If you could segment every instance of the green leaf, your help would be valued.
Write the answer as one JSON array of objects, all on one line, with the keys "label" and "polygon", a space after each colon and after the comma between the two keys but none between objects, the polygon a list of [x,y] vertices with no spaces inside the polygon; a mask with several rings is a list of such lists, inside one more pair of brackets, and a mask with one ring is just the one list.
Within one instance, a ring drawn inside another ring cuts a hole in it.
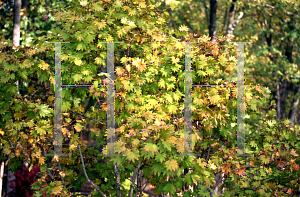
[{"label": "green leaf", "polygon": [[37,134],[42,135],[46,135],[46,130],[44,128],[36,127]]},{"label": "green leaf", "polygon": [[127,150],[124,154],[127,158],[130,162],[131,161],[138,160],[139,156],[139,153],[135,150],[131,151],[130,149],[128,152]]},{"label": "green leaf", "polygon": [[75,83],[81,80],[82,79],[82,75],[80,74],[77,74],[73,75],[72,79],[73,78]]},{"label": "green leaf", "polygon": [[154,157],[154,154],[158,152],[158,146],[154,144],[148,143],[147,142],[144,148],[145,152],[147,152],[150,157]]},{"label": "green leaf", "polygon": [[28,74],[26,70],[22,70],[18,72],[18,75],[23,79],[27,80],[28,78]]},{"label": "green leaf", "polygon": [[162,163],[164,160],[165,162],[166,156],[166,154],[164,153],[160,154],[162,153],[158,153],[155,158],[156,161]]},{"label": "green leaf", "polygon": [[49,116],[52,110],[50,108],[49,109],[47,105],[43,104],[39,107],[39,110],[40,108],[39,113],[41,117]]},{"label": "green leaf", "polygon": [[172,114],[176,114],[177,112],[178,107],[174,104],[172,104],[167,107],[169,112]]},{"label": "green leaf", "polygon": [[163,191],[165,191],[165,192],[170,194],[171,195],[175,194],[176,190],[176,189],[173,184],[172,184],[169,182],[168,181],[164,187],[163,186]]},{"label": "green leaf", "polygon": [[22,108],[22,104],[20,103],[18,103],[14,105],[13,108],[15,111],[20,111]]},{"label": "green leaf", "polygon": [[62,112],[67,112],[71,107],[71,103],[67,101],[63,102],[62,101],[62,106],[61,109],[62,107]]},{"label": "green leaf", "polygon": [[76,48],[77,51],[81,50],[83,47],[84,46],[80,43],[79,43]]}]

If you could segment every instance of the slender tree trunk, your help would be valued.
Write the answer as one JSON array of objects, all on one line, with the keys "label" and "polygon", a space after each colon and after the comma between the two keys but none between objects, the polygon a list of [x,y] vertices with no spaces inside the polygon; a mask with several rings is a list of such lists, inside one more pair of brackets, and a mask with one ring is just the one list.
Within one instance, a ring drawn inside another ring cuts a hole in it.
[{"label": "slender tree trunk", "polygon": [[210,10],[209,27],[209,36],[213,42],[216,39],[214,38],[216,35],[216,25],[217,13],[216,15],[218,1],[216,0],[210,0]]},{"label": "slender tree trunk", "polygon": [[209,18],[208,9],[206,5],[205,0],[203,0],[203,5],[205,9],[205,13],[207,21],[207,26],[209,30],[209,25],[210,24],[209,20],[210,22]]},{"label": "slender tree trunk", "polygon": [[13,30],[13,49],[16,49],[20,44],[20,18],[21,4],[21,0],[15,0],[14,3],[15,3],[14,6],[14,13]]},{"label": "slender tree trunk", "polygon": [[285,80],[282,81],[277,84],[277,99],[278,97],[277,104],[277,117],[278,119],[282,119],[285,118],[284,108],[286,100],[286,95],[287,81]]},{"label": "slender tree trunk", "polygon": [[[239,22],[240,20],[243,16],[243,12],[241,12],[239,16],[238,15],[237,19],[234,19],[236,11],[236,4],[237,0],[233,0],[231,4],[231,6],[229,12],[229,19],[227,25],[226,33],[226,37],[231,37],[233,36],[233,32],[236,26]],[[230,39],[227,40],[230,41]]]},{"label": "slender tree trunk", "polygon": [[234,29],[234,20],[235,22],[234,18],[236,9],[236,1],[238,0],[233,0],[231,4],[231,6],[229,12],[229,20],[227,26],[226,33],[226,37],[232,37]]},{"label": "slender tree trunk", "polygon": [[119,167],[118,163],[116,163],[114,164],[114,168],[116,183],[116,187],[117,197],[121,197],[120,184],[120,176]]},{"label": "slender tree trunk", "polygon": [[293,126],[295,124],[296,120],[297,108],[298,110],[299,104],[300,93],[300,89],[299,87],[298,92],[295,96],[297,96],[295,101],[293,103],[291,116],[289,117],[291,121],[290,126]]}]

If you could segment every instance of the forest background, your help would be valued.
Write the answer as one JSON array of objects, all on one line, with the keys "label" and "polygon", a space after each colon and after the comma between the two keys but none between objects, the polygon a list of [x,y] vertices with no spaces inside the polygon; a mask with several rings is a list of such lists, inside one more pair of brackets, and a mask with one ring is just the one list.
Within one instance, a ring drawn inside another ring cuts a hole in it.
[{"label": "forest background", "polygon": [[[299,2],[294,0],[238,1],[209,0],[195,1],[120,1],[45,1],[23,0],[9,1],[1,0],[0,7],[1,18],[0,47],[1,71],[0,96],[1,175],[7,175],[2,178],[1,193],[8,196],[42,196],[47,195],[78,196],[83,184],[88,181],[94,190],[89,192],[93,196],[171,195],[195,196],[216,195],[210,189],[227,188],[220,193],[226,196],[274,196],[299,195],[299,132],[300,117],[299,102],[300,97],[299,46]],[[46,42],[69,42],[73,44],[61,44],[62,84],[110,84],[106,77],[98,74],[106,72],[108,44],[100,42],[126,42],[127,44],[115,44],[115,119],[118,142],[115,147],[124,156],[106,157],[101,154],[106,144],[106,116],[108,105],[106,98],[107,87],[71,87],[62,89],[62,101],[64,146],[63,152],[71,155],[57,158],[46,156],[46,152],[53,153],[54,129],[54,63],[55,45]],[[199,42],[192,45],[192,84],[236,84],[236,47],[232,42],[252,42],[245,44],[245,152],[250,157],[230,156],[235,153],[236,141],[236,102],[237,92],[236,87],[193,87],[191,93],[193,117],[193,151],[197,156],[176,156],[183,153],[184,107],[184,65],[185,45],[175,44],[179,42]],[[147,194],[143,180],[148,180],[155,190]],[[16,179],[10,190],[9,172],[15,173]],[[223,178],[216,180],[216,174]]]}]

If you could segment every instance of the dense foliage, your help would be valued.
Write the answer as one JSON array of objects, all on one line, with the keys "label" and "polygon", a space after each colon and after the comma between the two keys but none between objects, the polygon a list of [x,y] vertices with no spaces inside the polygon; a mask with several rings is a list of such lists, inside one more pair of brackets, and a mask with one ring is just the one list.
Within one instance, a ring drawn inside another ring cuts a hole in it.
[{"label": "dense foliage", "polygon": [[[2,154],[10,154],[10,169],[15,170],[20,164],[19,160],[24,158],[30,165],[30,173],[34,170],[33,166],[38,165],[42,174],[32,186],[35,191],[34,196],[54,195],[71,196],[70,188],[78,189],[86,180],[84,173],[77,173],[73,166],[83,168],[83,158],[87,174],[106,196],[116,196],[120,182],[120,191],[122,196],[132,196],[136,190],[135,177],[142,173],[156,188],[156,194],[168,193],[173,196],[180,192],[185,196],[209,195],[207,188],[215,185],[215,173],[224,172],[226,176],[224,196],[268,196],[299,195],[299,137],[295,134],[297,130],[296,126],[289,127],[289,119],[277,120],[275,109],[269,110],[275,101],[270,101],[270,89],[255,84],[245,76],[245,107],[246,153],[251,155],[246,164],[243,157],[227,156],[235,153],[236,139],[236,129],[237,87],[192,87],[193,135],[193,152],[202,156],[177,156],[183,154],[184,106],[184,95],[185,77],[184,66],[185,42],[198,42],[191,44],[191,51],[193,84],[231,84],[236,82],[236,61],[237,50],[235,44],[226,41],[225,36],[219,36],[217,42],[211,42],[208,36],[192,37],[187,27],[183,25],[177,30],[168,29],[166,23],[169,15],[158,2],[150,0],[142,1],[90,1],[84,0],[74,2],[68,7],[54,14],[58,25],[48,32],[37,31],[38,36],[30,47],[19,47],[19,51],[13,51],[10,44],[2,38],[0,96],[0,129]],[[79,134],[89,121],[88,117],[97,120],[95,132],[91,135],[102,145],[106,144],[106,127],[98,122],[106,122],[107,102],[100,102],[86,111],[85,106],[87,97],[98,98],[106,98],[107,87],[64,87],[62,96],[63,128],[64,143],[69,145],[63,148],[63,153],[71,155],[57,158],[46,158],[44,154],[53,152],[54,79],[53,66],[54,44],[44,42],[71,42],[62,44],[62,84],[107,84],[107,79],[98,75],[106,67],[107,43],[101,42],[124,42],[115,44],[115,116],[117,141],[115,145],[116,153],[125,155],[111,157],[99,156],[102,152],[95,148],[87,148],[79,139]],[[193,191],[181,191],[184,184],[188,185],[199,184]],[[21,80],[25,85],[20,88],[20,94],[16,94],[17,88],[15,80]],[[103,196],[95,188],[91,196]],[[182,177],[182,172],[186,168],[191,170]],[[120,173],[116,174],[116,164]]]}]

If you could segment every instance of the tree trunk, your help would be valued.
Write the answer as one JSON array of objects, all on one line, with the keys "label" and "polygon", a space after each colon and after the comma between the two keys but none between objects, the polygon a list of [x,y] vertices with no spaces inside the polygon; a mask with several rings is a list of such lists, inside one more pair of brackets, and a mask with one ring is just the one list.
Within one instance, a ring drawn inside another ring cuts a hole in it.
[{"label": "tree trunk", "polygon": [[282,119],[285,118],[284,107],[286,99],[286,94],[287,82],[288,81],[284,80],[283,81],[278,83],[277,86],[277,99],[278,97],[277,104],[277,117],[278,119]]},{"label": "tree trunk", "polygon": [[13,30],[13,49],[16,49],[20,44],[20,18],[21,4],[21,0],[15,0],[14,9],[14,13]]},{"label": "tree trunk", "polygon": [[[233,32],[236,26],[239,22],[240,20],[243,16],[243,12],[241,12],[239,16],[235,20],[234,18],[236,11],[236,4],[237,0],[233,0],[231,4],[231,6],[229,12],[229,18],[226,30],[226,37],[230,38],[231,37],[233,36]],[[232,39],[228,39],[229,42]]]},{"label": "tree trunk", "polygon": [[114,166],[115,175],[116,183],[116,187],[117,197],[121,197],[120,184],[120,176],[119,167],[118,163],[115,163]]},{"label": "tree trunk", "polygon": [[296,120],[297,108],[298,110],[299,104],[300,92],[300,88],[298,88],[298,89],[295,94],[296,95],[294,95],[296,99],[294,100],[292,101],[294,101],[292,105],[293,105],[291,109],[291,112],[289,118],[291,120],[290,127],[294,125]]},{"label": "tree trunk", "polygon": [[216,39],[214,38],[216,35],[216,21],[217,17],[216,13],[217,9],[217,5],[218,1],[216,0],[210,0],[210,10],[209,27],[209,36],[211,39],[211,41],[213,41]]}]

